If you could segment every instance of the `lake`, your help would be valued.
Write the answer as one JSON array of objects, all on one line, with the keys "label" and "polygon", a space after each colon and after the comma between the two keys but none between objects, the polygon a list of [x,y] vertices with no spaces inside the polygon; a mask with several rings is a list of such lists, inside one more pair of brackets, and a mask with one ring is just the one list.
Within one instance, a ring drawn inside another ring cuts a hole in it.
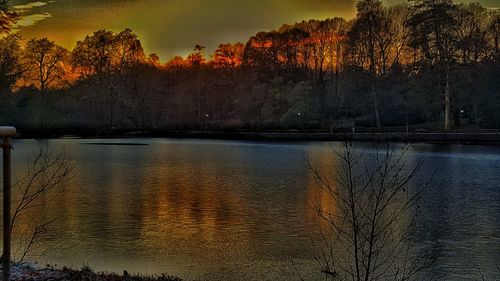
[{"label": "lake", "polygon": [[[66,186],[68,190],[32,211],[34,215],[56,219],[54,241],[58,246],[43,257],[31,257],[47,263],[77,267],[88,265],[97,271],[132,272],[151,274],[166,272],[190,280],[298,280],[298,271],[305,280],[321,280],[320,268],[314,258],[313,241],[318,238],[310,203],[319,200],[319,189],[310,170],[305,166],[305,158],[320,170],[329,171],[333,157],[330,143],[279,143],[236,141],[172,139],[59,139],[55,140],[14,140],[14,181],[25,173],[27,156],[39,147],[56,151],[65,150],[65,158],[77,166]],[[417,174],[416,181],[426,181],[436,171],[432,184],[425,194],[419,223],[423,225],[415,239],[439,259],[432,271],[447,274],[447,280],[479,280],[478,268],[492,279],[498,272],[494,264],[500,264],[500,147],[416,144],[406,156],[410,164],[421,158],[425,163]],[[374,145],[361,143],[355,145],[368,153],[375,151]],[[111,143],[128,145],[107,145]]]}]

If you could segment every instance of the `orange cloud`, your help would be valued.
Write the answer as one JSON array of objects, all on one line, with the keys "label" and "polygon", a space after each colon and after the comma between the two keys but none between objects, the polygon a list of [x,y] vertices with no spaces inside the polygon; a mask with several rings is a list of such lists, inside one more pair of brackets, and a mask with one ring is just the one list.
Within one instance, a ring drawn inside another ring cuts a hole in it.
[{"label": "orange cloud", "polygon": [[46,2],[36,1],[38,2],[33,2],[21,5],[17,5],[13,6],[14,9],[18,11],[23,11],[30,10],[36,7],[41,7],[47,5],[48,3],[52,3],[53,1]]},{"label": "orange cloud", "polygon": [[25,27],[33,25],[45,19],[52,17],[53,16],[49,13],[41,13],[37,14],[33,14],[22,16],[20,18],[15,25],[15,28]]}]

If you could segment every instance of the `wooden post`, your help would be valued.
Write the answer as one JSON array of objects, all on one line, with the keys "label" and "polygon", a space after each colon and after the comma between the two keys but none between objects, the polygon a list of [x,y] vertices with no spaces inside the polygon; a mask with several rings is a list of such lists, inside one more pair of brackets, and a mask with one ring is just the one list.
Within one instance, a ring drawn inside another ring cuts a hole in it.
[{"label": "wooden post", "polygon": [[10,138],[16,134],[16,129],[12,127],[0,127],[0,135],[3,139],[2,147],[3,149],[3,258],[2,262],[3,280],[6,281],[10,281],[10,272],[11,250],[11,151],[12,147],[10,143]]}]

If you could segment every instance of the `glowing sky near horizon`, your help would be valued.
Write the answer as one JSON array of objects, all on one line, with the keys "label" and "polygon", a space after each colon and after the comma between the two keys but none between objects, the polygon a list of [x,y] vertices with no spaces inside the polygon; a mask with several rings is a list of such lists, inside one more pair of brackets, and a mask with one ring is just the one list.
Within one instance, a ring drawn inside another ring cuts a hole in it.
[{"label": "glowing sky near horizon", "polygon": [[[42,0],[38,1],[18,0],[10,0],[11,4],[22,16],[18,24],[19,33],[25,39],[36,37],[46,37],[70,49],[74,47],[76,41],[99,29],[109,29],[115,31],[131,28],[140,38],[147,52],[156,52],[164,61],[175,55],[186,55],[196,43],[206,46],[208,55],[219,43],[230,42],[244,42],[251,36],[259,31],[275,29],[285,23],[292,23],[307,19],[321,19],[338,16],[339,17],[351,18],[355,15],[354,0]],[[500,7],[500,0],[481,0],[482,4],[488,7]],[[393,3],[400,0],[386,0],[386,2]]]}]

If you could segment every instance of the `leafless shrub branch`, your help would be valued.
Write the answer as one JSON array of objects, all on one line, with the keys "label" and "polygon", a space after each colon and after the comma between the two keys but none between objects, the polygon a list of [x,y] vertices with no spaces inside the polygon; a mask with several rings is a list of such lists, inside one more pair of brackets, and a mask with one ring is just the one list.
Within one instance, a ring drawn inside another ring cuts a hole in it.
[{"label": "leafless shrub branch", "polygon": [[352,143],[343,143],[340,149],[332,148],[336,159],[332,173],[326,176],[306,161],[318,185],[327,196],[330,207],[323,203],[310,204],[316,216],[315,223],[320,235],[320,244],[314,243],[316,257],[327,280],[354,280],[358,281],[395,280],[403,281],[420,279],[423,270],[429,267],[433,260],[429,258],[417,258],[416,248],[410,238],[414,231],[419,210],[418,201],[431,182],[409,189],[409,184],[423,163],[420,158],[412,165],[408,165],[406,155],[411,146],[407,145],[400,147],[388,144],[383,147],[377,147],[376,154],[359,153]]},{"label": "leafless shrub branch", "polygon": [[14,243],[13,256],[15,262],[23,262],[27,256],[43,256],[54,249],[58,234],[51,232],[51,226],[55,223],[57,219],[47,219],[40,213],[33,215],[32,210],[52,202],[58,196],[65,192],[67,188],[66,184],[70,178],[75,166],[70,162],[66,160],[64,151],[57,153],[42,149],[37,150],[39,151],[34,151],[26,164],[27,170],[24,176],[17,181],[14,186],[18,192],[19,196],[14,196],[13,205],[14,209],[12,214],[11,231],[16,240]]}]

